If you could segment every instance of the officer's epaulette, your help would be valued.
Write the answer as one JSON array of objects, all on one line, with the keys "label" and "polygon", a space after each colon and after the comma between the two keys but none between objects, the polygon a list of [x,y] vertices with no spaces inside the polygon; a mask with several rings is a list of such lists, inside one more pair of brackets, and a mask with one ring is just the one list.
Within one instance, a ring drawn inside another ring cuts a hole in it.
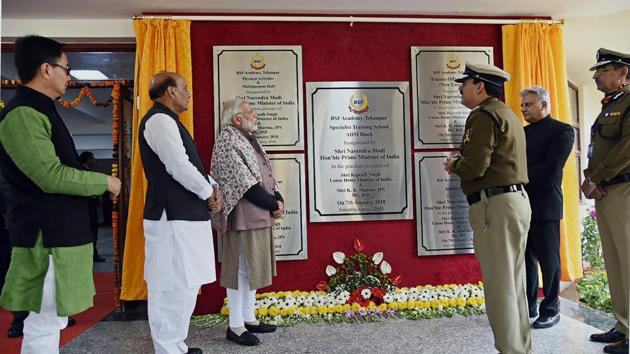
[{"label": "officer's epaulette", "polygon": [[612,101],[614,101],[620,98],[625,95],[626,95],[626,91],[622,90],[621,89],[618,93],[613,96]]},{"label": "officer's epaulette", "polygon": [[482,106],[478,106],[470,113],[478,111],[486,114],[483,114],[491,118],[497,127],[500,132],[502,133],[504,132],[502,126],[500,118],[499,118],[493,113],[487,110]]}]

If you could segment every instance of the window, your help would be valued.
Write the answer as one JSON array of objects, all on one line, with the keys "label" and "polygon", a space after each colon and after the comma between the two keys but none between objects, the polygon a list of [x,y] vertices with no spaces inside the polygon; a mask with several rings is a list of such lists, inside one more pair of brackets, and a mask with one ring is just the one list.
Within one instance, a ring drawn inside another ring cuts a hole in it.
[{"label": "window", "polygon": [[579,105],[579,93],[578,86],[570,80],[568,80],[569,95],[570,107],[572,119],[571,124],[574,130],[575,135],[574,148],[576,168],[578,184],[578,193],[580,202],[582,202],[583,196],[581,192],[580,187],[582,183],[582,175],[581,152],[580,126]]}]

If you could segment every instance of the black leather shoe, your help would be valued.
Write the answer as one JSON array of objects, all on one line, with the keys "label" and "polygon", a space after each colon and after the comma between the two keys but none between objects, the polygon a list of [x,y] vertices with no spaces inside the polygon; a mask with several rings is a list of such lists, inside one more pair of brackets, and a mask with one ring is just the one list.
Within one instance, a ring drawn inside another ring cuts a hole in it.
[{"label": "black leather shoe", "polygon": [[603,333],[592,334],[590,337],[590,340],[595,342],[606,343],[616,343],[625,339],[626,339],[626,336],[621,332],[613,328],[607,332]]},{"label": "black leather shoe", "polygon": [[538,316],[538,312],[537,309],[533,309],[532,311],[530,308],[529,313],[529,318],[534,318]]},{"label": "black leather shoe", "polygon": [[240,345],[247,346],[254,346],[260,343],[259,339],[254,335],[247,331],[243,332],[240,336],[237,335],[228,327],[226,335],[226,339]]},{"label": "black leather shoe", "polygon": [[541,315],[538,319],[533,322],[532,327],[533,328],[542,329],[551,327],[555,325],[559,322],[560,318],[559,314],[554,314],[556,315],[550,316]]},{"label": "black leather shoe", "polygon": [[627,354],[629,351],[629,346],[628,339],[626,339],[616,343],[605,346],[603,350],[605,353],[618,354]]},{"label": "black leather shoe", "polygon": [[72,317],[68,317],[68,322],[67,327],[71,327],[75,325],[76,324],[76,320]]},{"label": "black leather shoe", "polygon": [[249,332],[254,333],[267,333],[274,332],[277,328],[277,326],[261,322],[257,325],[253,325],[245,324],[245,327]]},{"label": "black leather shoe", "polygon": [[199,348],[190,348],[189,346],[187,353],[185,354],[201,354],[204,352]]},{"label": "black leather shoe", "polygon": [[23,335],[23,322],[20,321],[16,323],[14,322],[12,323],[8,330],[7,337],[10,338],[15,338],[22,337]]}]

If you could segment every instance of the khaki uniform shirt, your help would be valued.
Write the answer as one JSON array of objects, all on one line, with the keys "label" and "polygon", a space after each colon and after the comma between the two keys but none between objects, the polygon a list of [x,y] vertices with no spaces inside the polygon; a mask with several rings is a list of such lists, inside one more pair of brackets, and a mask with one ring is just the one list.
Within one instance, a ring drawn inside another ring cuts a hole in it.
[{"label": "khaki uniform shirt", "polygon": [[528,178],[526,152],[526,141],[523,127],[518,118],[508,106],[493,96],[485,100],[477,107],[470,112],[466,122],[464,135],[460,149],[462,157],[456,161],[453,171],[461,180],[461,185],[463,192],[467,196],[487,188],[519,184],[527,184]]},{"label": "khaki uniform shirt", "polygon": [[588,167],[584,172],[584,175],[591,178],[594,183],[598,184],[603,181],[607,181],[620,174],[630,173],[630,84],[618,92],[614,94],[612,99],[603,108],[591,129],[591,142]]}]

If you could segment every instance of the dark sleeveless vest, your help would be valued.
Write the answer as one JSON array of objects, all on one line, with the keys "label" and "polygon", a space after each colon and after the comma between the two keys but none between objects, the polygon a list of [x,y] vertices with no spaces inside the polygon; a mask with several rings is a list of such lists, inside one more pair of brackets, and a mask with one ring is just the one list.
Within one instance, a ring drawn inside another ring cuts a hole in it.
[{"label": "dark sleeveless vest", "polygon": [[165,209],[168,220],[204,221],[209,220],[210,215],[206,201],[202,200],[194,193],[187,190],[169,174],[157,155],[149,146],[144,136],[145,127],[148,120],[154,115],[158,113],[166,114],[176,122],[187,155],[191,163],[196,167],[206,180],[208,179],[203,163],[192,137],[180,121],[177,114],[161,104],[155,103],[153,107],[148,111],[141,121],[138,132],[138,138],[142,163],[148,183],[144,211],[144,220],[159,220]]},{"label": "dark sleeveless vest", "polygon": [[[44,247],[65,247],[82,245],[93,241],[88,211],[88,201],[87,197],[47,193],[40,188],[28,177],[19,170],[0,143],[0,169],[4,178],[1,190],[7,204],[6,225],[10,235],[13,247],[34,247],[38,231],[42,231]],[[46,116],[51,123],[52,131],[51,141],[54,146],[56,154],[63,165],[83,170],[85,169],[80,163],[72,138],[66,126],[59,115],[52,100],[47,96],[25,86],[19,86],[14,97],[0,113],[0,122],[4,119],[9,112],[18,107],[29,107]]]}]

